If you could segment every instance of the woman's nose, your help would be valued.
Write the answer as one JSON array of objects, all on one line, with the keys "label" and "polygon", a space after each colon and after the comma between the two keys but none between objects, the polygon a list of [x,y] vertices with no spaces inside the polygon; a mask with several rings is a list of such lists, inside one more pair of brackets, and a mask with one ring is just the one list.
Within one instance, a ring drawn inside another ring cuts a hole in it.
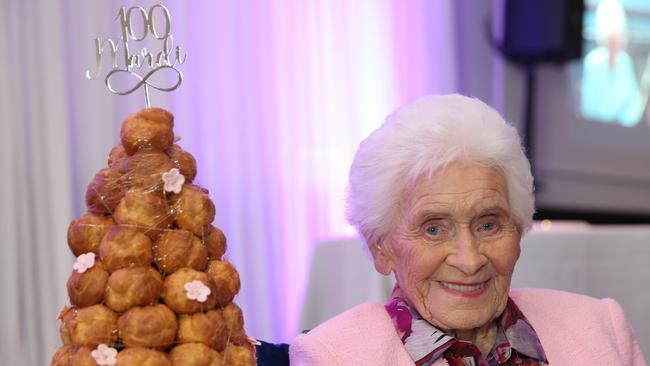
[{"label": "woman's nose", "polygon": [[445,263],[456,268],[467,275],[472,275],[476,273],[486,264],[488,260],[486,256],[480,252],[480,242],[471,234],[470,230],[465,229],[458,232],[452,243],[454,247],[452,252],[447,257]]}]

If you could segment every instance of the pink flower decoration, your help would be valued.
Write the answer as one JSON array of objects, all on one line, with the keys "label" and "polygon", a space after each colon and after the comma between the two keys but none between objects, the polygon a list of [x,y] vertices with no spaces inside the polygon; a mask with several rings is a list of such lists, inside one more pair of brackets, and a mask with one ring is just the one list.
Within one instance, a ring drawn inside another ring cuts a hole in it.
[{"label": "pink flower decoration", "polygon": [[162,174],[162,179],[164,183],[164,192],[172,192],[176,194],[180,193],[183,185],[185,181],[185,177],[181,174],[177,168],[172,168],[167,172]]},{"label": "pink flower decoration", "polygon": [[200,281],[196,280],[190,281],[192,282],[185,283],[184,287],[186,292],[186,297],[191,300],[195,300],[202,303],[206,301],[211,292],[210,288],[205,285]]},{"label": "pink flower decoration", "polygon": [[118,351],[114,348],[110,347],[105,344],[100,344],[96,349],[91,352],[91,354],[95,361],[99,366],[116,366],[116,358]]},{"label": "pink flower decoration", "polygon": [[93,267],[95,263],[95,257],[96,257],[95,253],[89,252],[78,256],[73,266],[73,269],[80,273],[80,274]]}]

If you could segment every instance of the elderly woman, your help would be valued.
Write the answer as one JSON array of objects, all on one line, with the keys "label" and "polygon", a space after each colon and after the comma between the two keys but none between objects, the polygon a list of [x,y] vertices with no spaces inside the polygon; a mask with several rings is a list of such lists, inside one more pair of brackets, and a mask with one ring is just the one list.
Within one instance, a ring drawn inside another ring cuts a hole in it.
[{"label": "elderly woman", "polygon": [[599,300],[580,295],[541,289],[510,290],[511,279],[520,251],[520,238],[530,228],[534,210],[533,179],[517,133],[491,108],[478,100],[458,95],[424,97],[396,111],[360,145],[351,169],[349,185],[348,218],[364,238],[373,257],[376,270],[385,275],[394,274],[397,284],[387,304],[365,303],[337,316],[296,339],[290,348],[291,365],[568,365],[645,365],[641,352],[620,306],[612,299]]}]

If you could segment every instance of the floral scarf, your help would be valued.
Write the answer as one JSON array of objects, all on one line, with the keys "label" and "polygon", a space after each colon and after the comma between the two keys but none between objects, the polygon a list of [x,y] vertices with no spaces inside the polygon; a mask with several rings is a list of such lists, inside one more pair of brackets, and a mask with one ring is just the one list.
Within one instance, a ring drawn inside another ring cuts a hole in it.
[{"label": "floral scarf", "polygon": [[429,366],[435,364],[457,366],[481,366],[512,365],[535,366],[548,364],[545,354],[535,331],[513,301],[509,298],[504,312],[497,320],[497,334],[495,343],[486,360],[477,347],[470,342],[458,340],[438,329],[422,318],[415,308],[407,303],[400,289],[396,284],[391,298],[385,306],[407,351],[411,356],[417,366]]}]

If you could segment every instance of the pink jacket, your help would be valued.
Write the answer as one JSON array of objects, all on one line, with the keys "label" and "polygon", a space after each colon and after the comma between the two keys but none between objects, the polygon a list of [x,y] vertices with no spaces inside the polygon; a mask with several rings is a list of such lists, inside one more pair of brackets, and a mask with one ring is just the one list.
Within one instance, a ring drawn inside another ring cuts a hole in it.
[{"label": "pink jacket", "polygon": [[[518,289],[511,292],[511,297],[535,329],[551,365],[589,365],[646,366],[645,361],[633,333],[619,304],[611,299],[600,300],[585,296],[547,289]],[[306,334],[298,336],[290,347],[291,366],[314,365],[371,365],[410,366],[414,364],[399,338],[389,317],[382,304],[366,303],[355,307],[327,321]]]}]

